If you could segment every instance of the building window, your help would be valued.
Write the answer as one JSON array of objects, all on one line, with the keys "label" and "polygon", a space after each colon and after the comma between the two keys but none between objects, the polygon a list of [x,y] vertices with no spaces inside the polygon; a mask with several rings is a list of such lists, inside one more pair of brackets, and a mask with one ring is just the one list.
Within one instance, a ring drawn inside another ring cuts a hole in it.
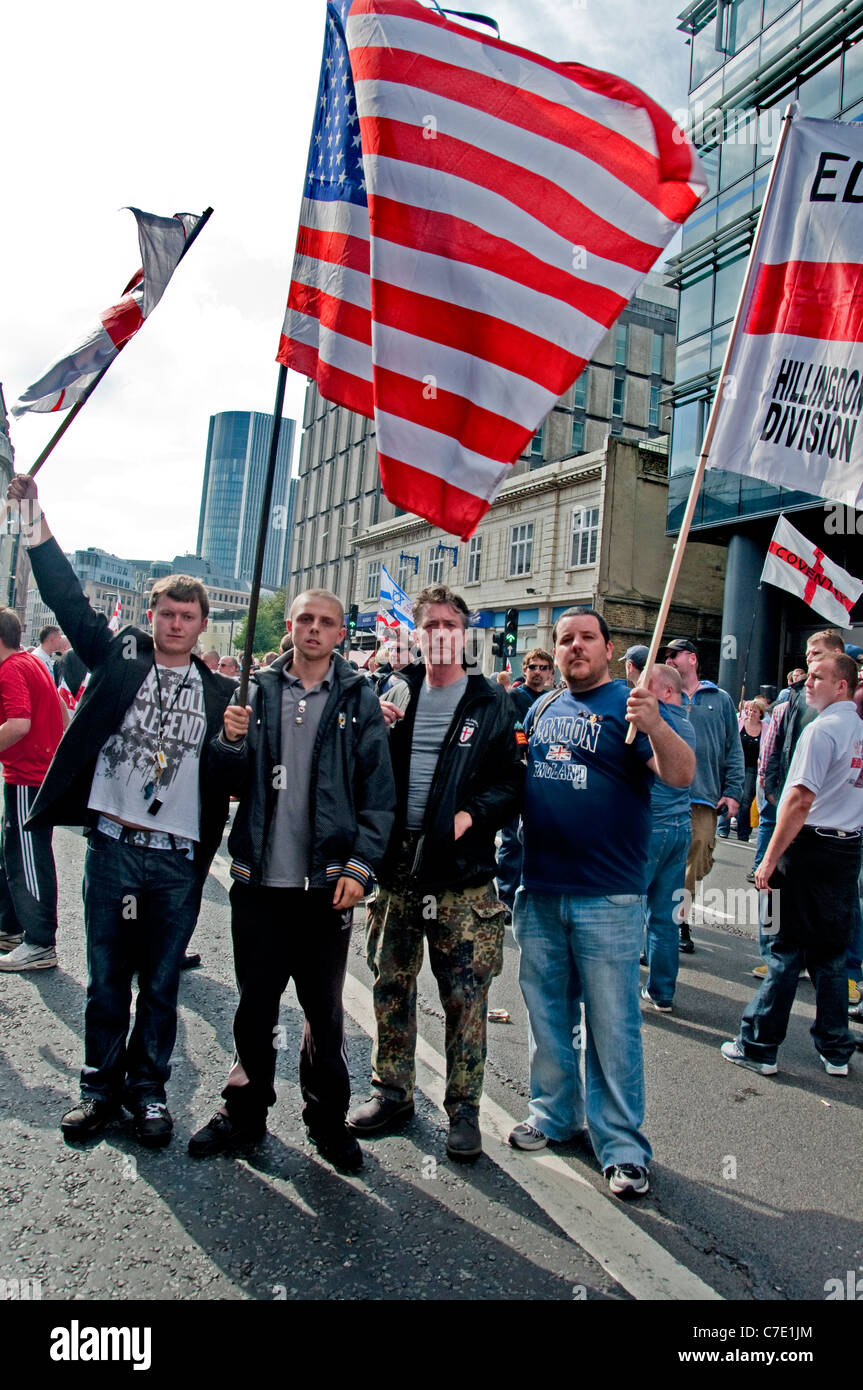
[{"label": "building window", "polygon": [[576,380],[574,387],[573,406],[577,409],[586,409],[587,397],[589,369],[585,368]]},{"label": "building window", "polygon": [[625,366],[627,358],[627,338],[628,324],[618,321],[615,327],[615,364]]},{"label": "building window", "polygon": [[481,573],[482,535],[471,536],[468,546],[467,569],[467,583],[471,584],[480,582]]},{"label": "building window", "polygon": [[586,566],[595,563],[597,551],[599,507],[574,509],[572,518],[569,568]]},{"label": "building window", "polygon": [[366,601],[378,600],[380,589],[380,561],[367,561]]},{"label": "building window", "polygon": [[625,382],[623,377],[614,378],[613,387],[612,416],[616,418],[622,418],[624,405],[624,392]]},{"label": "building window", "polygon": [[510,544],[509,577],[517,577],[531,573],[531,563],[533,532],[533,522],[514,525],[510,531]]},{"label": "building window", "polygon": [[650,385],[650,392],[649,415],[648,425],[652,427],[658,427],[660,422],[660,392],[661,388],[657,385]]},{"label": "building window", "polygon": [[664,335],[660,333],[654,332],[652,342],[651,365],[651,374],[658,376],[662,375]]},{"label": "building window", "polygon": [[571,448],[574,453],[579,453],[584,452],[585,428],[585,422],[584,418],[574,417],[572,421]]},{"label": "building window", "polygon": [[403,555],[399,557],[397,573],[397,582],[400,588],[407,591],[409,581],[413,574],[413,561],[408,557]]},{"label": "building window", "polygon": [[428,551],[427,570],[427,585],[443,583],[445,552],[433,547]]},{"label": "building window", "polygon": [[544,440],[545,424],[543,423],[533,437],[530,443],[528,453],[531,458],[542,458],[544,451]]}]

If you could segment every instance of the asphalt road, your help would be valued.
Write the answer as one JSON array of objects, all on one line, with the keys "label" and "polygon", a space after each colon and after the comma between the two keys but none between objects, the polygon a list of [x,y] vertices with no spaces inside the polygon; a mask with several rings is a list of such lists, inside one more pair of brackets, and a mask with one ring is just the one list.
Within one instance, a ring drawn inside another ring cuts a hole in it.
[{"label": "asphalt road", "polygon": [[[592,1155],[575,1144],[545,1155],[515,1155],[500,1138],[527,1111],[526,1023],[517,983],[517,949],[508,937],[504,974],[493,986],[491,1005],[510,1012],[510,1024],[490,1024],[485,1156],[472,1167],[453,1166],[444,1155],[446,1124],[439,1103],[443,1023],[434,981],[426,970],[421,981],[419,1093],[416,1118],[399,1134],[367,1142],[365,1170],[354,1178],[334,1173],[304,1139],[295,1066],[302,1018],[291,990],[285,995],[277,1072],[280,1096],[268,1138],[252,1156],[194,1161],[185,1154],[185,1140],[212,1112],[230,1060],[234,1000],[225,882],[211,877],[195,942],[204,966],[182,979],[179,1036],[168,1097],[177,1128],[171,1148],[149,1153],[134,1143],[128,1123],[117,1122],[87,1148],[68,1148],[56,1130],[59,1117],[77,1093],[85,975],[80,896],[84,841],[73,831],[58,830],[55,839],[61,895],[60,970],[0,978],[0,1223],[3,1253],[0,1280],[37,1280],[41,1299],[338,1300],[613,1300],[706,1297],[754,1300],[825,1300],[825,1283],[863,1265],[859,1144],[863,1055],[846,1081],[825,1077],[806,1031],[813,1014],[811,985],[803,981],[777,1079],[762,1078],[723,1063],[717,1046],[733,1033],[752,988],[753,928],[727,922],[695,929],[696,954],[684,960],[674,1014],[645,1013],[648,1131],[656,1155],[648,1198],[624,1206],[609,1197]],[[350,1068],[355,1095],[367,1094],[369,1054],[368,975],[358,913],[348,987]],[[723,844],[710,888],[744,887],[751,849]]]}]

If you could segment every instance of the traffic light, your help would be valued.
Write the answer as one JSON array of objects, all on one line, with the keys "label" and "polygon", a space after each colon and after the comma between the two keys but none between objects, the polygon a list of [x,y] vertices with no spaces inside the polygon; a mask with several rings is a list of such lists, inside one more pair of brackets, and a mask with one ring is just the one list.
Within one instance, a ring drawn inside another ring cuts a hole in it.
[{"label": "traffic light", "polygon": [[348,610],[346,623],[348,643],[349,647],[353,645],[356,634],[358,615],[358,604],[351,604]]},{"label": "traffic light", "polygon": [[506,611],[503,638],[503,654],[510,662],[515,655],[518,633],[519,611],[515,608],[511,608]]},{"label": "traffic light", "polygon": [[492,640],[492,652],[493,656],[503,658],[505,654],[504,639],[504,635],[503,630],[493,633]]}]

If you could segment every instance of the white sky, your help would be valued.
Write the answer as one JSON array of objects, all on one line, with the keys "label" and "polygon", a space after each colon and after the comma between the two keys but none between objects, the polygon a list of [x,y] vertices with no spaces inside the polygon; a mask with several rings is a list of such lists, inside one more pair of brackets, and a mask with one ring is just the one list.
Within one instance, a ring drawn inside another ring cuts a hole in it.
[{"label": "white sky", "polygon": [[[289,281],[323,39],[325,0],[245,0],[244,4],[196,0],[84,0],[79,6],[47,0],[7,6],[3,14],[0,126],[4,134],[0,226],[0,375],[8,408],[60,353],[76,343],[120,293],[140,262],[131,204],[162,215],[214,206],[214,215],[176,274],[158,308],[117,360],[38,477],[47,517],[65,550],[94,544],[126,557],[165,558],[195,548],[209,415],[225,409],[272,410],[277,376],[275,358]],[[688,50],[675,22],[683,0],[473,0],[462,7],[494,15],[506,40],[555,58],[607,69],[640,85],[671,112],[686,106]],[[62,417],[32,415],[9,421],[18,472],[28,469]],[[300,420],[306,379],[290,372],[285,414]]]}]

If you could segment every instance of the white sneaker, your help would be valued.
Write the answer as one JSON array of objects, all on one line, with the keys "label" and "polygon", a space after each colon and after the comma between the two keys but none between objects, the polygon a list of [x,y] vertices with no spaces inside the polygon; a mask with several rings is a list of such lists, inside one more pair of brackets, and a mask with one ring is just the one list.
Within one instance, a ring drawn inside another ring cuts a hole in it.
[{"label": "white sneaker", "polygon": [[22,943],[4,956],[0,957],[0,971],[11,972],[17,972],[51,968],[56,967],[58,963],[57,955],[53,947],[43,948]]},{"label": "white sneaker", "polygon": [[0,933],[0,951],[10,951],[19,945],[23,942],[23,934],[14,934]]},{"label": "white sneaker", "polygon": [[849,1076],[849,1063],[837,1064],[832,1063],[821,1054],[818,1054],[827,1074],[833,1076]]},{"label": "white sneaker", "polygon": [[604,1171],[612,1194],[623,1198],[636,1197],[643,1195],[649,1191],[648,1169],[644,1166],[627,1164],[609,1166]]},{"label": "white sneaker", "polygon": [[539,1130],[525,1122],[515,1126],[509,1136],[509,1143],[515,1148],[526,1151],[534,1151],[539,1150],[547,1146],[548,1142],[547,1136]]},{"label": "white sneaker", "polygon": [[739,1043],[736,1039],[722,1043],[720,1050],[723,1057],[732,1063],[766,1076],[774,1075],[779,1071],[776,1063],[761,1062],[748,1058]]}]

